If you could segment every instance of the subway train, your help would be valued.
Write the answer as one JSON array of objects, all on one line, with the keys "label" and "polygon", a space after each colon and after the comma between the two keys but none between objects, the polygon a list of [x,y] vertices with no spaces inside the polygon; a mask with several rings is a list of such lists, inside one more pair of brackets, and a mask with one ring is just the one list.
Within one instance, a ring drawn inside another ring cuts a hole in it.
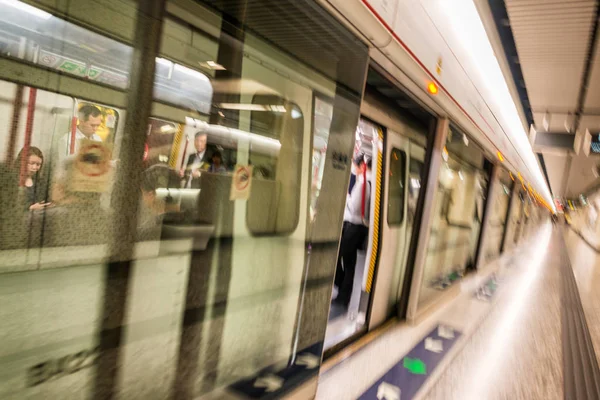
[{"label": "subway train", "polygon": [[[551,212],[533,173],[497,114],[452,56],[446,57],[436,79],[417,59],[428,47],[447,54],[430,36],[410,54],[386,21],[385,7],[365,1],[161,1],[105,0],[69,2],[8,0],[0,2],[0,130],[1,179],[4,190],[0,197],[0,398],[83,398],[160,399],[309,397],[314,394],[320,362],[393,318],[412,320],[443,303],[461,278],[520,243]],[[349,309],[337,311],[331,303],[348,185],[357,153],[371,160],[367,243],[358,251],[356,275]],[[424,7],[402,9],[413,35],[421,35],[435,19],[415,29]],[[158,177],[149,190],[145,185],[159,166],[180,179]],[[137,234],[143,223],[151,223],[159,234],[143,240]],[[138,97],[146,89],[152,100]],[[193,173],[187,169],[202,158]]]}]

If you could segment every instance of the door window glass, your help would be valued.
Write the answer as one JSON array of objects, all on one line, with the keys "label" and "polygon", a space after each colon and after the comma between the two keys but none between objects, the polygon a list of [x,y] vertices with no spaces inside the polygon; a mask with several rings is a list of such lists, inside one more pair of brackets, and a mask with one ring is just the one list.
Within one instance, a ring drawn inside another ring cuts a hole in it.
[{"label": "door window glass", "polygon": [[449,130],[446,145],[442,154],[443,160],[439,174],[438,186],[434,206],[434,215],[425,263],[423,284],[419,300],[420,305],[433,300],[439,292],[444,290],[460,279],[468,269],[474,266],[482,220],[486,199],[490,165],[486,160],[483,152],[474,142],[458,129],[452,126]]},{"label": "door window glass", "polygon": [[388,206],[387,221],[389,226],[402,225],[404,214],[406,168],[406,153],[398,148],[392,148],[390,155],[390,164],[388,180]]}]

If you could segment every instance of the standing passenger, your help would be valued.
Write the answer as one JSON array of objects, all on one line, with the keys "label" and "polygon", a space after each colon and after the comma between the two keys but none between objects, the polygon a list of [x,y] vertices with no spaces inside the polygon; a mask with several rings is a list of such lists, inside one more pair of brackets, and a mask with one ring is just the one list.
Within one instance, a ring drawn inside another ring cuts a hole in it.
[{"label": "standing passenger", "polygon": [[[73,155],[77,153],[79,149],[80,141],[84,139],[101,142],[103,140],[96,133],[102,122],[102,114],[99,108],[92,105],[83,105],[78,112],[78,125],[76,131]],[[70,154],[71,142],[71,131],[63,136],[58,149],[59,153],[58,155],[59,165],[63,164],[66,155]]]},{"label": "standing passenger", "polygon": [[223,173],[228,172],[226,168],[223,164],[222,157],[221,153],[219,151],[215,151],[212,155],[211,159],[212,161],[208,171],[210,172],[217,173]]},{"label": "standing passenger", "polygon": [[351,193],[346,200],[342,235],[336,270],[335,283],[338,288],[338,296],[334,301],[347,309],[351,298],[353,286],[357,256],[357,252],[361,247],[365,241],[368,235],[368,213],[370,205],[370,177],[367,173],[367,164],[362,154],[355,158],[356,181]]}]

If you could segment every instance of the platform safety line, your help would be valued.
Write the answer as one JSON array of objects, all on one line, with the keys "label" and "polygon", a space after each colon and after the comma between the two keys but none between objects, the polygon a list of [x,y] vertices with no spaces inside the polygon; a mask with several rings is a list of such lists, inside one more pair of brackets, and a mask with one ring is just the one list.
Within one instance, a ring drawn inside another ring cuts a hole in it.
[{"label": "platform safety line", "polygon": [[176,169],[177,165],[177,158],[179,153],[181,142],[183,138],[183,130],[184,124],[178,124],[178,128],[174,138],[170,156],[169,163],[169,167]]},{"label": "platform safety line", "polygon": [[[381,190],[382,172],[383,154],[384,148],[382,151],[378,151],[377,162],[377,169],[375,191],[375,207],[373,215],[373,243],[371,251],[370,260],[366,285],[366,292],[371,293],[372,286],[375,267],[377,259],[379,240],[379,229]],[[383,141],[383,132],[381,128],[378,128],[378,136],[381,144]]]}]

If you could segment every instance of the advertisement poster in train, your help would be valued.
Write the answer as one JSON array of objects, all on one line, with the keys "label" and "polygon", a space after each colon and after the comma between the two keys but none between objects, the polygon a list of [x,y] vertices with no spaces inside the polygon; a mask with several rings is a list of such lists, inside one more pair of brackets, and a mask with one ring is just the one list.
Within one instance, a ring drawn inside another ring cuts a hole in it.
[{"label": "advertisement poster in train", "polygon": [[236,165],[234,171],[231,185],[230,196],[230,200],[248,200],[250,193],[252,182],[252,177],[253,167],[248,165]]},{"label": "advertisement poster in train", "polygon": [[73,190],[81,192],[94,192],[101,193],[105,192],[110,181],[112,169],[111,164],[112,146],[106,143],[89,140],[81,140],[80,147],[76,156],[74,168],[70,172],[70,183]]}]

